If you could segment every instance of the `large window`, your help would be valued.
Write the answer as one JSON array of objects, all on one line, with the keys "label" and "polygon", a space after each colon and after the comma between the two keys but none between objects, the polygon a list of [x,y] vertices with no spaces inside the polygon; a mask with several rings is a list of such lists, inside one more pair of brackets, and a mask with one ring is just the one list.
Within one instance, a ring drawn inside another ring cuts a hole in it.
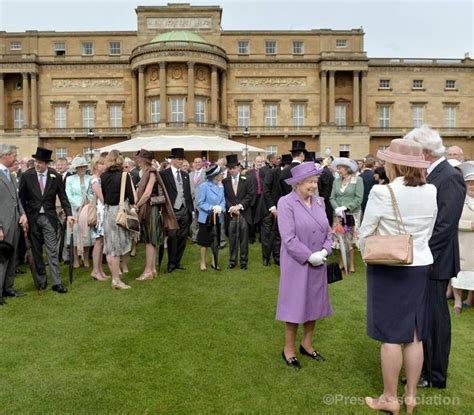
[{"label": "large window", "polygon": [[238,54],[249,54],[249,41],[239,41],[238,44]]},{"label": "large window", "polygon": [[14,107],[13,110],[13,114],[14,128],[17,129],[21,129],[23,125],[23,108],[21,107]]},{"label": "large window", "polygon": [[110,127],[115,128],[121,128],[122,126],[122,105],[120,104],[113,104],[109,106],[110,116]]},{"label": "large window", "polygon": [[305,105],[300,103],[301,104],[294,104],[292,108],[292,112],[293,124],[294,127],[302,127],[304,126],[305,112]]},{"label": "large window", "polygon": [[268,145],[265,147],[265,151],[267,155],[270,154],[278,154],[278,149],[277,145]]},{"label": "large window", "polygon": [[66,128],[67,126],[67,110],[66,106],[57,106],[54,108],[55,112],[55,128]]},{"label": "large window", "polygon": [[412,113],[413,127],[418,128],[416,127],[420,127],[423,125],[424,107],[421,105],[413,105],[412,108]]},{"label": "large window", "polygon": [[382,128],[386,129],[390,127],[390,106],[388,105],[380,105],[379,108],[379,124],[380,128]]},{"label": "large window", "polygon": [[67,148],[65,147],[58,147],[60,148],[56,148],[56,159],[60,158],[64,158],[67,157],[68,153]]},{"label": "large window", "polygon": [[336,39],[336,48],[346,48],[347,46],[347,39]]},{"label": "large window", "polygon": [[277,54],[276,53],[276,41],[266,41],[265,44],[265,53],[271,55]]},{"label": "large window", "polygon": [[275,128],[277,125],[277,105],[275,104],[266,104],[265,107],[265,126],[271,128]]},{"label": "large window", "polygon": [[172,98],[171,101],[171,106],[172,122],[184,122],[185,116],[185,99],[183,98]]},{"label": "large window", "polygon": [[112,55],[120,55],[121,53],[121,43],[118,41],[113,41],[109,42],[109,54]]},{"label": "large window", "polygon": [[82,127],[85,128],[93,128],[94,126],[94,107],[95,106],[87,104],[89,105],[84,105],[82,108]]},{"label": "large window", "polygon": [[444,107],[445,117],[445,127],[448,128],[455,128],[456,126],[456,106],[454,105],[448,105]]},{"label": "large window", "polygon": [[200,124],[205,123],[205,103],[204,99],[197,99],[195,102],[195,119],[196,123]]},{"label": "large window", "polygon": [[160,122],[160,99],[158,98],[152,98],[150,101],[150,109],[151,121],[152,123],[156,123]]},{"label": "large window", "polygon": [[342,127],[346,126],[346,105],[344,104],[336,104],[335,107],[335,120],[336,124],[338,127]]},{"label": "large window", "polygon": [[297,55],[300,54],[304,54],[304,42],[302,41],[294,41],[293,44],[293,54]]},{"label": "large window", "polygon": [[247,127],[249,126],[250,114],[250,105],[248,104],[239,104],[238,107],[238,126],[241,127]]},{"label": "large window", "polygon": [[90,56],[94,54],[93,42],[82,42],[81,48],[82,50],[82,55]]}]

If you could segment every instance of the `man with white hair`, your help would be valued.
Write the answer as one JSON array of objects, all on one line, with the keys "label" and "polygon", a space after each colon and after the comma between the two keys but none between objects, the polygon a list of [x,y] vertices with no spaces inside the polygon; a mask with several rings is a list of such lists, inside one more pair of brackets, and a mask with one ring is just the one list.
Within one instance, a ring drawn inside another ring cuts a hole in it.
[{"label": "man with white hair", "polygon": [[463,151],[461,147],[454,145],[456,146],[452,146],[448,147],[447,152],[447,159],[454,159],[460,161],[458,162],[463,162],[464,160]]},{"label": "man with white hair", "polygon": [[430,269],[429,277],[428,302],[428,334],[423,343],[424,349],[424,361],[422,374],[419,383],[420,387],[434,387],[444,389],[446,385],[451,341],[451,324],[449,310],[446,295],[446,289],[451,278],[456,276],[460,269],[460,264],[458,234],[458,224],[462,211],[466,193],[466,187],[462,176],[448,162],[444,156],[445,148],[438,132],[426,126],[422,126],[413,130],[405,136],[405,139],[413,140],[422,146],[425,159],[431,163],[427,170],[427,182],[434,185],[437,189],[437,200],[438,212],[432,235],[429,244],[433,257],[434,262]]}]

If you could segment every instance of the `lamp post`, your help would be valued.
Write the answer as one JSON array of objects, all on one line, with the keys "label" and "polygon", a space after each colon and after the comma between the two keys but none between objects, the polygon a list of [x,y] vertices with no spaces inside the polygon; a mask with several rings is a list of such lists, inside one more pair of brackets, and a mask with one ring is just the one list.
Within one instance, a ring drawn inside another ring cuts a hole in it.
[{"label": "lamp post", "polygon": [[249,133],[247,125],[244,130],[243,134],[245,138],[245,167],[247,170],[248,166],[248,141]]},{"label": "lamp post", "polygon": [[94,137],[94,133],[91,127],[90,129],[89,127],[87,135],[89,139],[90,146],[89,151],[89,157],[91,161],[92,159],[93,153],[92,142]]}]

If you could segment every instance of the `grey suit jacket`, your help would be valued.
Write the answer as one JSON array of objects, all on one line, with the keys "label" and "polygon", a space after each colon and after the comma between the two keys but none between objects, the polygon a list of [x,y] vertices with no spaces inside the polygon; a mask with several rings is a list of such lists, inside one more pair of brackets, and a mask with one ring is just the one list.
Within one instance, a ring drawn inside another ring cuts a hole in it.
[{"label": "grey suit jacket", "polygon": [[[206,176],[205,169],[202,169],[200,173],[196,182],[195,183],[194,176],[194,170],[189,173],[191,192],[193,200],[194,201],[196,201],[198,193],[199,187],[202,183],[206,181]],[[196,207],[196,202],[195,204]]]},{"label": "grey suit jacket", "polygon": [[15,178],[11,176],[11,181],[9,181],[2,171],[0,173],[0,225],[3,229],[6,238],[10,238],[10,234],[13,235],[13,231],[18,224],[18,222],[20,215],[24,214],[24,211],[18,195],[18,190]]}]

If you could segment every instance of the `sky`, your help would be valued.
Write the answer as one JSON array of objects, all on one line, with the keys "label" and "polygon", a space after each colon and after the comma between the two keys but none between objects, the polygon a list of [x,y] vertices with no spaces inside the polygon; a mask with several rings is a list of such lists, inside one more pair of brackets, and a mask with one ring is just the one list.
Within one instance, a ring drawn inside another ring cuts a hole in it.
[{"label": "sky", "polygon": [[[223,8],[222,23],[223,30],[301,30],[326,28],[341,29],[363,28],[365,32],[365,50],[370,57],[439,58],[461,59],[467,51],[474,59],[474,0],[455,1],[439,0],[432,1],[422,0],[360,1],[348,0],[342,1],[296,0],[292,1],[266,0],[210,0],[206,1],[181,0],[195,5],[219,5]],[[11,32],[31,30],[80,31],[111,31],[136,30],[135,7],[139,5],[164,5],[173,1],[147,0],[98,0],[94,1],[66,0],[49,1],[39,0],[0,0],[0,30]]]}]

